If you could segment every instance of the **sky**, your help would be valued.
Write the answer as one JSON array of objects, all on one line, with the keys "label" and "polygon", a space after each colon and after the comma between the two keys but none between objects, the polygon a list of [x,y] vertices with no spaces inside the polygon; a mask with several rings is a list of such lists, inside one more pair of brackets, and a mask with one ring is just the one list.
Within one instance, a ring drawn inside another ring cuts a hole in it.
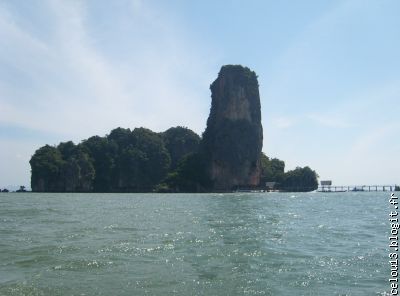
[{"label": "sky", "polygon": [[317,172],[321,180],[332,180],[334,185],[349,185],[400,184],[400,17],[400,0],[324,0],[282,1],[266,0],[238,1],[134,0],[100,1],[15,0],[0,2],[0,188],[12,185],[30,186],[30,158],[39,147],[71,140],[77,143],[93,135],[104,136],[117,127],[131,128],[144,127],[160,132],[174,126],[185,126],[200,134],[204,131],[211,104],[209,87],[223,64],[241,64],[255,71],[259,78],[264,136],[263,151],[269,156],[285,160],[286,171],[299,166],[309,166]]}]

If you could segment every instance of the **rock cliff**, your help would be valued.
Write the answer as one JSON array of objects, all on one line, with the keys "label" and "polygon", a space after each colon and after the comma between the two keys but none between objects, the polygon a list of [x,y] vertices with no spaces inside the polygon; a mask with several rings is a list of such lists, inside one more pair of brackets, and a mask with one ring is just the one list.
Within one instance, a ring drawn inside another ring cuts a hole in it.
[{"label": "rock cliff", "polygon": [[132,130],[119,128],[113,130],[105,137],[93,136],[77,145],[70,141],[61,143],[57,146],[46,145],[35,152],[30,161],[32,170],[31,185],[33,191],[69,192],[190,192],[229,191],[233,189],[255,187],[259,186],[261,171],[261,154],[263,135],[261,121],[260,99],[256,74],[248,68],[235,65],[222,66],[217,79],[211,84],[212,102],[206,129],[202,139],[189,129],[181,127],[172,128],[162,133],[156,133],[143,127]]},{"label": "rock cliff", "polygon": [[207,158],[207,170],[213,183],[213,189],[224,191],[238,188],[258,186],[261,172],[260,165],[260,157],[262,148],[263,134],[261,119],[261,108],[257,77],[255,73],[248,68],[237,65],[222,66],[217,79],[211,85],[212,101],[210,114],[207,123],[207,127],[203,135],[203,148]]}]

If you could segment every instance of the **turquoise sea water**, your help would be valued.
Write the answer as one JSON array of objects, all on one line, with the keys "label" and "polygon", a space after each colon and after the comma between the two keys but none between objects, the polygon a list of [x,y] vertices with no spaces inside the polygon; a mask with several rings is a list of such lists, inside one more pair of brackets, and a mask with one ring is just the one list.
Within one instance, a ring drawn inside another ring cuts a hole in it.
[{"label": "turquoise sea water", "polygon": [[388,222],[390,192],[357,192],[351,193],[266,193],[209,194],[70,194],[0,193],[0,295],[385,295],[389,288],[388,238],[390,229]]}]

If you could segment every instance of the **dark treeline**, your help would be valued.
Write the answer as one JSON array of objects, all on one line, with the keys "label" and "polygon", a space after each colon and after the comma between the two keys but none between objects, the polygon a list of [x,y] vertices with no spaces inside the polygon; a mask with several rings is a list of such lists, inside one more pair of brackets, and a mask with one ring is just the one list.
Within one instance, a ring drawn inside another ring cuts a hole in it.
[{"label": "dark treeline", "polygon": [[168,130],[163,133],[156,133],[146,128],[137,128],[133,130],[121,128],[114,129],[106,137],[93,136],[77,145],[70,141],[61,143],[56,147],[47,145],[37,150],[30,160],[32,170],[31,185],[33,191],[48,192],[144,192],[153,191],[157,185],[164,179],[169,171],[175,169],[179,160],[184,156],[197,150],[201,138],[189,129],[181,127],[176,127]]},{"label": "dark treeline", "polygon": [[303,168],[297,167],[296,169],[285,172],[285,162],[276,158],[269,159],[263,152],[261,158],[261,162],[262,172],[260,184],[264,184],[267,182],[276,182],[274,189],[285,191],[297,192],[306,191],[312,191],[318,189],[318,176],[316,172],[307,166]]},{"label": "dark treeline", "polygon": [[[206,172],[205,161],[206,156],[200,152],[201,138],[191,130],[183,127],[174,127],[160,134],[144,128],[137,128],[133,130],[121,128],[114,129],[106,137],[93,136],[77,145],[70,141],[61,143],[57,146],[51,146],[47,145],[37,150],[30,160],[32,170],[31,183],[32,190],[38,192],[189,192],[207,192],[212,190],[212,185]],[[270,159],[262,153],[261,160],[262,173],[259,188],[265,188],[265,182],[277,182],[276,189],[295,191],[307,191],[316,189],[318,185],[316,173],[307,167],[284,172],[285,163],[278,159]]]}]

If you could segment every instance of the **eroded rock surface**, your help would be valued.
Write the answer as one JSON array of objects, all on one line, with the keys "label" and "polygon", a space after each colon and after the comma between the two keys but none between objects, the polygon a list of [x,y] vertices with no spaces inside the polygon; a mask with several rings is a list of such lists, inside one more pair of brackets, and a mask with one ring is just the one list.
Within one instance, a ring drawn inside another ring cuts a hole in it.
[{"label": "eroded rock surface", "polygon": [[255,73],[248,68],[237,65],[228,65],[222,67],[216,80],[211,84],[212,100],[211,110],[203,137],[203,146],[208,158],[208,171],[213,182],[214,190],[231,190],[240,187],[251,187],[259,185],[260,175],[260,157],[262,148],[263,136],[261,120],[261,108],[257,77]]}]

